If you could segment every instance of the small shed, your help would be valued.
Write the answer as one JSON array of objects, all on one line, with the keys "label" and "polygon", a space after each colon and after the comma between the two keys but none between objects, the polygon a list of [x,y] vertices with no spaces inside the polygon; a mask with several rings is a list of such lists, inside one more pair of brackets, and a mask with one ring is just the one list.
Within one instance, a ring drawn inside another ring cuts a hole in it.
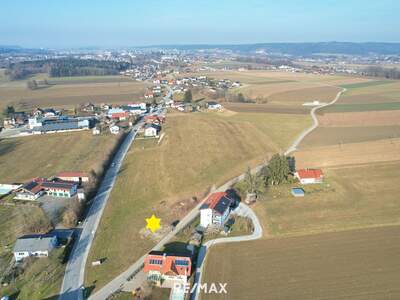
[{"label": "small shed", "polygon": [[304,197],[305,195],[305,191],[301,188],[299,188],[295,187],[297,188],[292,188],[292,191],[291,192],[294,197]]}]

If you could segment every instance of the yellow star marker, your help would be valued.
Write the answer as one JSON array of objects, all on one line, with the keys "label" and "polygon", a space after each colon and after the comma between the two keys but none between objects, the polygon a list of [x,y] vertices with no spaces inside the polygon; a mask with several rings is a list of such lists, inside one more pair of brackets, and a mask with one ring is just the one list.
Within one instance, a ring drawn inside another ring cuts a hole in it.
[{"label": "yellow star marker", "polygon": [[160,223],[161,219],[157,218],[154,214],[150,217],[152,218],[146,218],[146,222],[147,222],[146,228],[150,229],[152,233],[153,233],[159,229],[160,227]]}]

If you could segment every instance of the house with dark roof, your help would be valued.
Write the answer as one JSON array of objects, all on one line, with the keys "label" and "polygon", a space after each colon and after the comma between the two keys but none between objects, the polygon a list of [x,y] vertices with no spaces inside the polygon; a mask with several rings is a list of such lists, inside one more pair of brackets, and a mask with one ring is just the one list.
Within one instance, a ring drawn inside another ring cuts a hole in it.
[{"label": "house with dark roof", "polygon": [[27,257],[31,256],[36,257],[48,257],[49,253],[56,247],[58,243],[57,236],[52,234],[35,234],[33,235],[26,235],[18,238],[14,246],[13,251],[14,257],[17,262],[22,260]]},{"label": "house with dark roof", "polygon": [[157,137],[159,133],[161,130],[161,126],[156,124],[146,124],[144,128],[144,136],[147,137]]},{"label": "house with dark roof", "polygon": [[200,225],[205,228],[209,226],[223,226],[225,222],[228,218],[230,212],[235,202],[226,192],[218,192],[211,194],[200,208]]},{"label": "house with dark roof", "polygon": [[47,195],[58,197],[72,197],[76,195],[77,193],[77,187],[78,187],[77,183],[73,182],[61,181],[46,181],[42,183],[42,187],[43,187]]},{"label": "house with dark roof", "polygon": [[186,284],[188,279],[191,275],[192,267],[191,256],[173,254],[160,251],[151,251],[144,260],[144,271],[147,275],[148,280],[155,283],[159,285],[164,284],[172,286],[176,283]]},{"label": "house with dark roof", "polygon": [[16,195],[13,199],[20,200],[37,200],[41,195],[45,194],[56,197],[72,197],[77,194],[78,184],[77,182],[64,181],[60,180],[48,180],[44,178],[36,178],[25,184],[17,190]]},{"label": "house with dark roof", "polygon": [[28,200],[33,201],[37,199],[44,194],[44,190],[41,184],[42,180],[43,179],[36,178],[31,181],[24,184],[16,191],[16,195],[13,199],[22,200]]}]

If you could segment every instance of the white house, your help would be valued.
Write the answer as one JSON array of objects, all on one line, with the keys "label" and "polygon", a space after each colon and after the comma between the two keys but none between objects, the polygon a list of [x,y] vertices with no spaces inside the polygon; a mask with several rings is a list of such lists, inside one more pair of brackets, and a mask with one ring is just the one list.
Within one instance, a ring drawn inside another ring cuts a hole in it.
[{"label": "white house", "polygon": [[161,130],[161,126],[154,124],[146,124],[145,127],[144,132],[144,136],[147,137],[157,137],[160,130]]},{"label": "white house", "polygon": [[120,130],[120,128],[118,126],[114,125],[110,127],[110,132],[113,134],[118,134]]},{"label": "white house", "polygon": [[38,234],[36,235],[29,235],[18,238],[13,249],[13,253],[16,261],[20,261],[27,257],[31,256],[36,257],[47,257],[52,250],[56,247],[58,243],[56,235],[42,235]]},{"label": "white house", "polygon": [[228,218],[232,206],[235,201],[229,198],[226,192],[218,192],[210,195],[203,205],[200,208],[200,225],[205,228],[211,225],[218,226],[222,226]]},{"label": "white house", "polygon": [[217,103],[218,102],[210,101],[212,102],[207,102],[207,108],[211,110],[219,110],[223,108],[221,104]]},{"label": "white house", "polygon": [[42,119],[37,117],[33,117],[28,119],[28,127],[29,129],[33,129],[35,127],[41,127],[42,125]]},{"label": "white house", "polygon": [[44,190],[42,186],[41,187],[41,182],[36,181],[36,180],[29,181],[31,182],[26,183],[20,188],[16,191],[16,195],[13,199],[20,200],[28,200],[33,201],[37,199],[43,195],[44,194]]}]

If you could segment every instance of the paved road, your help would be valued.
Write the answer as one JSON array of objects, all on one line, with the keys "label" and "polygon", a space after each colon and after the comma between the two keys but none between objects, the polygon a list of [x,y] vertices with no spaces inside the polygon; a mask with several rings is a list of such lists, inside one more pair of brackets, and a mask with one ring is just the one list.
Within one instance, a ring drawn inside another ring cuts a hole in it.
[{"label": "paved road", "polygon": [[[100,300],[105,299],[113,293],[119,290],[124,290],[131,291],[140,286],[143,282],[145,277],[142,271],[137,272],[143,264],[146,254],[145,254],[125,271],[119,275],[89,298],[92,300]],[[239,237],[225,238],[217,239],[213,241],[209,241],[205,246],[201,248],[201,253],[199,254],[200,262],[202,262],[206,254],[206,250],[215,243],[244,241],[257,239],[262,236],[262,227],[261,227],[258,219],[252,210],[243,204],[241,207],[246,207],[245,211],[253,221],[255,228],[255,230],[252,235]],[[161,250],[166,243],[188,224],[190,223],[198,216],[200,207],[207,197],[202,201],[183,218],[175,229],[169,233],[152,249],[154,250]],[[342,89],[336,96],[334,100],[329,103],[319,106],[313,108],[310,113],[313,120],[313,125],[302,133],[293,143],[285,153],[288,154],[296,150],[296,148],[304,138],[314,130],[318,125],[318,120],[315,115],[315,112],[319,109],[333,104],[339,99],[341,95],[347,89]],[[213,191],[225,191],[237,182],[243,180],[246,174],[242,174],[228,181]],[[202,268],[201,267],[196,270],[195,280],[201,281],[201,272]],[[251,170],[254,173],[259,172],[264,165],[260,165]],[[169,90],[169,93],[165,100],[172,96],[172,91],[170,87],[166,86]],[[202,264],[197,264],[202,266]]]},{"label": "paved road", "polygon": [[123,160],[125,156],[136,136],[138,130],[143,124],[143,120],[133,127],[124,140],[112,161],[111,167],[107,171],[102,181],[99,189],[94,199],[87,216],[83,224],[82,229],[78,231],[77,237],[67,264],[65,272],[59,299],[62,300],[72,300],[83,299],[83,294],[82,289],[84,282],[84,274],[85,266],[90,248],[92,244],[101,216],[117,177]]},{"label": "paved road", "polygon": [[335,98],[330,102],[313,108],[310,113],[313,120],[313,122],[312,126],[301,133],[300,135],[293,143],[288,149],[285,153],[285,155],[287,155],[297,150],[298,145],[302,142],[303,139],[318,127],[319,123],[318,119],[315,114],[317,110],[321,109],[321,108],[329,106],[334,104],[347,89],[343,88],[340,92],[338,92]]}]

